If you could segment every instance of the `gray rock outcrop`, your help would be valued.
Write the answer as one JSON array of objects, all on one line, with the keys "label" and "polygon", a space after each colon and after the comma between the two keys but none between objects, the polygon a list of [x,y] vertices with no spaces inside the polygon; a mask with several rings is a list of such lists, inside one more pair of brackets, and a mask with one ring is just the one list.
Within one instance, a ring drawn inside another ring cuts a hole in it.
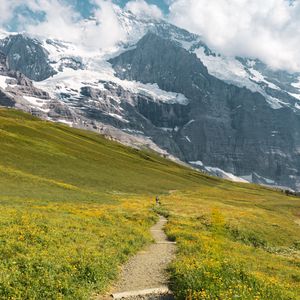
[{"label": "gray rock outcrop", "polygon": [[[160,126],[173,128],[171,136],[180,150],[185,161],[201,161],[206,165],[215,166],[240,176],[246,176],[255,172],[281,185],[297,187],[299,185],[300,175],[298,171],[300,167],[300,116],[290,108],[272,109],[262,94],[254,93],[247,89],[228,84],[210,75],[206,68],[196,56],[180,47],[173,42],[162,38],[152,33],[149,33],[139,41],[136,48],[128,51],[110,60],[117,74],[121,79],[136,80],[145,83],[157,83],[160,88],[169,91],[184,94],[190,101],[188,105],[178,105],[139,101],[137,107],[138,111],[156,126]],[[169,153],[174,153],[174,149],[168,148]],[[153,138],[159,145],[159,139]],[[174,113],[177,118],[171,118]]]},{"label": "gray rock outcrop", "polygon": [[7,65],[11,70],[18,71],[22,73],[27,77],[32,80],[41,81],[48,78],[56,73],[50,65],[48,61],[48,54],[42,46],[38,41],[27,37],[21,34],[13,35],[8,37],[1,41],[0,46],[0,50],[6,55],[7,59]]}]

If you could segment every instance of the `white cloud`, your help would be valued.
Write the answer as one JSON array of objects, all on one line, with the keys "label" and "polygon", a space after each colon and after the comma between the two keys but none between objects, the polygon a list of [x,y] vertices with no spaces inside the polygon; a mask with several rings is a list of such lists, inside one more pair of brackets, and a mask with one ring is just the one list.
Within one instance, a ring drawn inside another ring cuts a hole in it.
[{"label": "white cloud", "polygon": [[300,71],[300,55],[299,51],[300,39],[300,6],[299,1],[295,1],[292,6],[288,0],[186,0],[174,0],[171,1],[169,18],[171,22],[190,31],[202,35],[204,40],[208,45],[225,54],[255,57],[259,58],[273,67]]},{"label": "white cloud", "polygon": [[42,36],[83,44],[90,47],[104,48],[113,46],[124,37],[123,31],[118,21],[114,7],[111,1],[107,0],[90,0],[95,4],[94,15],[95,20],[83,20],[78,11],[72,6],[61,0],[24,0],[21,5],[19,0],[0,0],[0,17],[3,17],[0,26],[2,26],[9,21],[15,16],[15,9],[21,6],[26,7],[34,13],[42,13],[44,16],[41,21],[18,13],[18,29],[29,33],[33,35]]},{"label": "white cloud", "polygon": [[45,14],[44,20],[40,21],[41,22],[27,18],[20,22],[20,29],[26,31],[31,34],[48,36],[60,39],[75,41],[80,37],[80,27],[78,23],[80,19],[80,15],[70,6],[63,4],[57,0],[37,0],[33,1],[27,1],[27,5],[29,9],[36,13],[41,12]]},{"label": "white cloud", "polygon": [[119,23],[116,13],[116,9],[111,1],[95,0],[94,2],[97,6],[94,12],[94,15],[96,19],[96,23],[88,25],[85,28],[84,39],[87,44],[94,45],[99,45],[104,48],[112,46],[121,40],[124,40],[125,34],[122,28]]},{"label": "white cloud", "polygon": [[18,4],[18,1],[13,0],[7,1],[9,0],[0,0],[0,25],[1,27],[13,17],[13,13],[15,8]]},{"label": "white cloud", "polygon": [[[172,23],[203,36],[203,40],[211,47],[224,54],[254,57],[258,58],[275,68],[279,68],[300,71],[300,55],[299,51],[300,39],[300,0],[294,1],[292,7],[289,0],[171,0],[165,0],[166,3],[170,3],[170,13],[168,18]],[[95,21],[84,21],[78,11],[65,0],[0,0],[0,28],[14,18],[18,18],[19,30],[23,30],[35,35],[41,35],[84,44],[91,47],[103,48],[112,46],[125,37],[123,30],[118,21],[114,5],[111,0],[88,0],[96,6],[94,11]],[[125,9],[143,17],[159,18],[163,17],[161,10],[155,5],[150,5],[144,0],[131,0],[126,4]],[[32,12],[44,14],[44,18],[40,21],[27,15],[15,14],[15,8],[27,6]]]},{"label": "white cloud", "polygon": [[125,9],[130,11],[134,14],[141,17],[152,18],[162,18],[163,16],[162,12],[156,5],[150,4],[143,0],[134,0],[130,1],[126,4]]}]

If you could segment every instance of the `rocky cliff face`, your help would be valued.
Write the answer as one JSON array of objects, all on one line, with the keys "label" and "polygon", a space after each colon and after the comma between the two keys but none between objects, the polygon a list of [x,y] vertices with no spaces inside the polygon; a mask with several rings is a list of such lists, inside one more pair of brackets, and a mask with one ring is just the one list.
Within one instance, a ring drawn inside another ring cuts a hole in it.
[{"label": "rocky cliff face", "polygon": [[20,34],[16,35],[13,35],[1,41],[0,46],[0,50],[6,55],[7,59],[7,63],[8,67],[12,70],[19,71],[32,80],[39,81],[43,80],[48,78],[56,73],[53,69],[49,64],[48,59],[48,54],[37,40],[32,39]]},{"label": "rocky cliff face", "polygon": [[41,37],[37,40],[24,35],[9,35],[0,42],[0,51],[4,52],[0,65],[0,105],[17,107],[49,120],[63,122],[71,126],[93,130],[128,145],[139,148],[147,147],[166,155],[171,154],[196,167],[222,177],[238,180],[232,173],[257,183],[288,186],[300,190],[299,163],[299,152],[300,74],[272,70],[258,60],[246,58],[224,56],[213,51],[198,36],[161,20],[142,19],[129,12],[118,12],[118,18],[126,32],[126,37],[115,49],[88,49],[81,45]]},{"label": "rocky cliff face", "polygon": [[[155,34],[149,33],[138,43],[136,48],[126,52],[115,58],[110,60],[116,72],[117,76],[123,79],[140,81],[144,83],[157,83],[159,87],[165,90],[184,94],[190,101],[188,106],[169,104],[138,102],[137,109],[156,126],[171,128],[172,137],[186,161],[202,161],[205,165],[216,166],[239,176],[249,176],[255,172],[282,185],[297,186],[300,178],[298,171],[300,167],[300,116],[290,108],[272,109],[262,94],[254,93],[247,89],[228,84],[208,74],[207,69],[195,55],[185,50],[168,40],[163,39]],[[173,149],[167,149],[172,153]]]},{"label": "rocky cliff face", "polygon": [[157,146],[150,137],[153,135],[159,136],[162,145],[166,145],[166,148],[170,148],[172,143],[176,154],[176,144],[164,132],[159,130],[133,108],[128,102],[134,103],[147,97],[126,91],[120,86],[112,82],[102,81],[104,90],[85,85],[80,89],[76,105],[70,105],[69,100],[75,100],[67,93],[61,93],[59,99],[51,97],[46,91],[36,87],[32,81],[19,71],[11,70],[7,62],[7,58],[5,54],[0,51],[0,106],[18,108],[44,119],[64,123],[76,127],[94,131],[106,136],[109,139],[115,140],[127,145],[138,149],[145,148],[153,150],[161,154],[174,160],[179,160]]},{"label": "rocky cliff face", "polygon": [[10,107],[14,107],[15,106],[15,102],[12,97],[9,97],[4,93],[0,90],[0,106]]}]

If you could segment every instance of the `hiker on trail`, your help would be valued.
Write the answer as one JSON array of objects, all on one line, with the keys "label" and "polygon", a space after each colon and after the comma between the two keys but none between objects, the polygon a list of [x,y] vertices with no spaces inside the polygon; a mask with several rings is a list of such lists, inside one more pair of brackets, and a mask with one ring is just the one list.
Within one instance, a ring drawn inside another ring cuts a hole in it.
[{"label": "hiker on trail", "polygon": [[159,196],[156,196],[156,205],[159,206],[160,205],[160,201]]}]

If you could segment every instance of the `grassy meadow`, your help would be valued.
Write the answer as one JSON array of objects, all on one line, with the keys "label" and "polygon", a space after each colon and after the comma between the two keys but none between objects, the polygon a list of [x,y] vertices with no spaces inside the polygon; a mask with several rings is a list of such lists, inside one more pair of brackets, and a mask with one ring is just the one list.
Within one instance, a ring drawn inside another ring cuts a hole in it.
[{"label": "grassy meadow", "polygon": [[300,199],[253,185],[236,184],[207,176],[164,159],[150,152],[134,150],[107,140],[93,133],[74,129],[58,124],[42,121],[26,114],[13,110],[0,109],[0,299],[90,299],[93,295],[105,292],[116,278],[121,264],[152,240],[148,230],[157,218],[153,206],[155,195],[160,193],[162,202],[160,212],[170,216],[166,231],[171,240],[177,240],[178,250],[176,259],[170,267],[171,285],[177,299],[300,299]]},{"label": "grassy meadow", "polygon": [[0,114],[0,294],[0,299],[88,299],[92,294],[104,291],[117,275],[119,266],[130,256],[151,240],[148,229],[156,221],[156,215],[148,209],[154,204],[154,194],[164,193],[173,188],[181,189],[187,186],[196,186],[200,175],[188,169],[180,167],[153,154],[124,147],[93,133],[72,129],[66,126],[42,121],[18,111],[1,109]]},{"label": "grassy meadow", "polygon": [[170,268],[173,289],[179,299],[263,299],[267,300],[294,299],[300,299],[300,227],[298,222],[300,215],[300,198],[286,197],[279,193],[255,186],[223,182],[213,184],[209,183],[191,191],[179,191],[171,194],[163,199],[164,207],[163,213],[168,213],[170,221],[166,229],[169,238],[178,242],[178,252],[176,260]]}]

